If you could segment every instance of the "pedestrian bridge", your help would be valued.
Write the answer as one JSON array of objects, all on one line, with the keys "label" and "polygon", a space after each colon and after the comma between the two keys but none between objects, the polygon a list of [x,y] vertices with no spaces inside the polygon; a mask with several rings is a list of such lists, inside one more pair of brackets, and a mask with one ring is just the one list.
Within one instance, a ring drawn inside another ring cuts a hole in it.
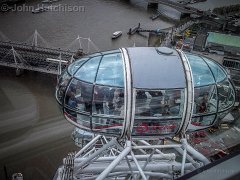
[{"label": "pedestrian bridge", "polygon": [[[52,74],[61,74],[62,70],[64,70],[68,64],[72,62],[76,59],[86,54],[91,53],[99,50],[89,38],[83,38],[78,36],[70,45],[68,48],[64,49],[49,47],[40,35],[39,35],[36,30],[34,34],[31,39],[33,40],[29,43],[30,42],[24,43],[14,42],[10,41],[5,38],[0,39],[0,65],[8,67],[15,68],[18,70],[29,70],[47,73]],[[41,43],[40,40],[44,42],[45,43]]]}]

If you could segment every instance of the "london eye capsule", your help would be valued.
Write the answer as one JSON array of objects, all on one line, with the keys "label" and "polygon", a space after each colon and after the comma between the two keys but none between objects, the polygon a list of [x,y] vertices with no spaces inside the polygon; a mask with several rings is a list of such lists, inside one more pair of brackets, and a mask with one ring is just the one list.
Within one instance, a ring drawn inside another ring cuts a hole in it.
[{"label": "london eye capsule", "polygon": [[235,94],[234,87],[225,70],[220,64],[208,58],[198,55],[168,48],[162,47],[157,48],[149,47],[133,47],[98,53],[87,56],[77,60],[68,67],[60,76],[56,90],[56,98],[62,108],[65,118],[74,125],[81,129],[98,134],[121,137],[125,136],[140,137],[172,136],[188,129],[195,130],[212,126],[227,114],[233,106],[235,101]]}]

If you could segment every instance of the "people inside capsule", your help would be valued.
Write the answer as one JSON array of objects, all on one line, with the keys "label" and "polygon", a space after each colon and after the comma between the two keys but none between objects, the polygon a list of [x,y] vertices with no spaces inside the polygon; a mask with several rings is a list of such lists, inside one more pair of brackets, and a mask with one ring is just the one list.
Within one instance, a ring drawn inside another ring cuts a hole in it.
[{"label": "people inside capsule", "polygon": [[118,115],[123,116],[124,114],[124,94],[122,90],[120,89],[116,89],[114,93],[113,101],[114,113],[116,115]]},{"label": "people inside capsule", "polygon": [[105,91],[104,87],[98,86],[97,86],[94,88],[93,101],[95,108],[95,112],[98,114],[104,114],[104,106],[103,108],[104,101]]}]

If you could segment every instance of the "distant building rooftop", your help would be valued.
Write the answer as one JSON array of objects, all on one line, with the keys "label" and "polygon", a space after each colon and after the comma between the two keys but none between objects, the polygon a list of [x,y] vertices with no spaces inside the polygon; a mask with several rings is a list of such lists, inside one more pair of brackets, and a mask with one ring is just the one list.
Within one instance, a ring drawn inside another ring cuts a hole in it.
[{"label": "distant building rooftop", "polygon": [[211,43],[227,46],[235,47],[240,48],[240,36],[236,36],[228,34],[217,33],[213,32],[209,32],[208,34],[209,34],[207,38],[207,42],[210,43]]}]

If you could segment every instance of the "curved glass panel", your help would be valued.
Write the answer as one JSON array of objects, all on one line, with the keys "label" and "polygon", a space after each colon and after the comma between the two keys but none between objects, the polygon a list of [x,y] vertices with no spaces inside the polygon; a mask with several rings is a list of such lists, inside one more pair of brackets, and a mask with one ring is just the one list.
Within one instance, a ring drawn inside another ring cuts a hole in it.
[{"label": "curved glass panel", "polygon": [[85,128],[89,128],[89,130],[91,126],[90,125],[90,117],[87,115],[85,115],[77,113],[77,117],[76,120],[77,124],[78,124],[83,127]]},{"label": "curved glass panel", "polygon": [[211,86],[207,86],[196,88],[194,90],[194,105],[193,114],[204,114],[213,113],[217,111],[217,89],[215,85],[209,85]]},{"label": "curved glass panel", "polygon": [[83,58],[74,62],[68,66],[68,72],[72,75],[76,72],[79,67],[85,62],[86,62],[86,60],[90,59],[88,58]]},{"label": "curved glass panel", "polygon": [[80,114],[75,111],[73,111],[67,108],[64,109],[65,113],[64,113],[67,118],[72,121],[78,124],[79,127],[86,129],[90,129],[90,117],[87,115]]},{"label": "curved glass panel", "polygon": [[235,98],[235,93],[233,87],[229,81],[227,80],[223,82],[222,82],[217,85],[218,89],[219,105],[219,111],[225,110],[226,109],[230,107],[234,104]]},{"label": "curved glass panel", "polygon": [[229,112],[230,111],[225,111],[221,113],[218,113],[218,117],[220,120],[224,118]]},{"label": "curved glass panel", "polygon": [[91,104],[92,98],[92,91],[93,85],[91,84],[85,83],[80,81],[76,79],[73,79],[70,84],[66,94],[65,101],[65,105],[68,107],[72,109],[75,109],[79,111],[91,112],[92,102]]},{"label": "curved glass panel", "polygon": [[156,120],[142,119],[140,120],[136,120],[135,119],[133,128],[132,133],[133,136],[155,136],[172,134],[176,133],[180,125],[181,121],[181,119],[174,119],[160,120]]},{"label": "curved glass panel", "polygon": [[59,79],[58,81],[57,94],[57,98],[60,104],[61,102],[62,104],[64,94],[69,81],[71,78],[71,77],[66,70]]},{"label": "curved glass panel", "polygon": [[118,136],[121,132],[123,124],[123,119],[118,118],[102,117],[97,117],[93,116],[92,119],[92,130],[101,133],[105,133],[112,134]]},{"label": "curved glass panel", "polygon": [[212,125],[215,119],[216,115],[214,114],[212,115],[203,116],[197,117],[193,117],[191,123],[192,125],[199,126],[207,126]]},{"label": "curved glass panel", "polygon": [[181,117],[182,115],[182,109],[184,102],[184,90],[173,90],[169,89],[171,90],[160,90],[156,91],[142,90],[136,90],[136,97],[135,114],[136,118],[138,118],[142,116],[144,117],[148,116],[149,117],[159,117],[163,116],[163,118],[168,117],[176,116]]},{"label": "curved glass panel", "polygon": [[112,87],[100,86],[95,86],[93,96],[93,103],[92,110],[93,114],[103,114],[110,115],[121,116],[121,118],[124,114],[124,89],[116,88]]},{"label": "curved glass panel", "polygon": [[116,50],[104,51],[106,52],[100,52],[104,55],[107,54],[120,53],[120,50],[118,49],[114,49]]},{"label": "curved glass panel", "polygon": [[107,112],[107,99],[106,94],[107,96],[108,87],[95,86],[94,88],[93,97],[92,109],[92,113],[97,114],[106,114]]},{"label": "curved glass panel", "polygon": [[122,87],[124,86],[124,82],[123,65],[121,53],[114,53],[116,54],[112,54],[104,55],[100,64],[97,76],[96,83],[99,84],[113,86],[117,86]]},{"label": "curved glass panel", "polygon": [[194,85],[195,87],[202,86],[215,83],[215,81],[211,72],[209,68],[203,59],[198,56],[186,53],[186,55],[188,59],[192,70]]},{"label": "curved glass panel", "polygon": [[79,103],[78,102],[78,106],[77,108],[81,111],[91,112],[92,102],[92,97],[93,85],[91,84],[86,83],[82,82],[80,82],[80,86],[81,88],[80,95],[79,93],[76,97]]},{"label": "curved glass panel", "polygon": [[76,112],[71,110],[67,108],[64,108],[64,115],[70,120],[74,122],[78,121],[77,120],[77,113]]},{"label": "curved glass panel", "polygon": [[69,87],[66,94],[65,103],[67,106],[73,109],[78,109],[76,110],[90,112],[92,104],[91,105],[92,93],[92,89],[93,85],[82,82],[76,79],[73,79],[69,86]]},{"label": "curved glass panel", "polygon": [[98,53],[91,54],[87,56],[91,58],[93,57],[100,56],[102,56],[102,53],[96,52]]},{"label": "curved glass panel", "polygon": [[66,70],[61,74],[61,75],[58,80],[58,86],[61,86],[63,81],[67,81],[65,80],[69,79],[70,76]]},{"label": "curved glass panel", "polygon": [[98,57],[94,57],[89,60],[76,72],[75,77],[79,79],[84,81],[93,83],[94,82],[97,70],[97,69],[99,65],[100,60],[102,56],[96,56]]},{"label": "curved glass panel", "polygon": [[211,60],[208,59],[204,57],[203,58],[207,64],[208,64],[211,69],[211,71],[212,71],[217,82],[223,81],[227,76],[223,69],[220,67],[221,66]]},{"label": "curved glass panel", "polygon": [[66,92],[65,99],[65,105],[69,108],[73,110],[76,110],[78,105],[77,99],[76,96],[77,95],[80,88],[78,83],[79,81],[75,79],[73,79],[70,83]]}]

